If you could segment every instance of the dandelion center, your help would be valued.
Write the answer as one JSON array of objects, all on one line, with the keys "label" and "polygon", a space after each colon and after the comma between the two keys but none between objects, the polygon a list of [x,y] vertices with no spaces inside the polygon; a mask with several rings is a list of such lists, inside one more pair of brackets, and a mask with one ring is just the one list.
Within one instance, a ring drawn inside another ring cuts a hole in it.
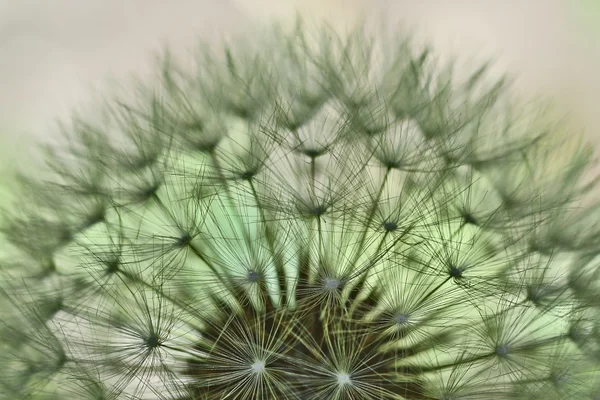
[{"label": "dandelion center", "polygon": [[255,373],[261,373],[265,371],[265,362],[261,360],[256,360],[251,366],[251,370]]},{"label": "dandelion center", "polygon": [[248,281],[252,283],[256,283],[257,282],[261,279],[262,275],[260,272],[254,271],[253,270],[248,272],[247,277]]},{"label": "dandelion center", "polygon": [[152,348],[158,347],[160,344],[160,340],[156,335],[152,335],[147,338],[146,337],[145,343],[147,347]]},{"label": "dandelion center", "polygon": [[499,357],[503,358],[507,358],[509,356],[510,348],[508,345],[501,345],[496,348],[496,353]]},{"label": "dandelion center", "polygon": [[400,326],[407,324],[409,321],[409,315],[405,314],[397,314],[394,318],[394,323]]},{"label": "dandelion center", "polygon": [[341,281],[339,279],[333,278],[325,278],[324,281],[324,285],[325,289],[333,291],[339,289],[341,285]]},{"label": "dandelion center", "polygon": [[384,229],[389,232],[395,231],[398,227],[398,226],[395,222],[391,221],[385,221],[383,225]]},{"label": "dandelion center", "polygon": [[351,379],[349,374],[341,372],[340,372],[336,374],[336,378],[338,385],[342,386],[349,385],[352,383]]}]

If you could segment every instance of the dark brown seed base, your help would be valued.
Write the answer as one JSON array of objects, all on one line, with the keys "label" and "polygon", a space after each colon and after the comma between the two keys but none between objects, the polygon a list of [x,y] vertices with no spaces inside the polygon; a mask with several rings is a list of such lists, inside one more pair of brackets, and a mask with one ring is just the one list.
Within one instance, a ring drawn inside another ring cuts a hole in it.
[{"label": "dark brown seed base", "polygon": [[205,319],[205,329],[201,332],[202,340],[194,346],[199,356],[188,360],[186,375],[191,380],[194,399],[213,400],[226,398],[237,399],[284,399],[345,400],[396,399],[435,400],[426,395],[415,370],[399,367],[396,362],[415,352],[417,348],[401,348],[394,346],[402,337],[402,320],[387,311],[368,317],[377,307],[381,296],[375,291],[360,296],[366,286],[366,277],[359,277],[348,294],[343,295],[345,284],[343,280],[309,279],[305,268],[300,268],[301,273],[295,290],[297,302],[294,306],[286,306],[285,284],[277,305],[266,292],[266,285],[252,278],[254,292],[260,300],[250,301],[249,284],[228,284],[233,303],[213,295],[212,302],[216,310],[215,316]]}]

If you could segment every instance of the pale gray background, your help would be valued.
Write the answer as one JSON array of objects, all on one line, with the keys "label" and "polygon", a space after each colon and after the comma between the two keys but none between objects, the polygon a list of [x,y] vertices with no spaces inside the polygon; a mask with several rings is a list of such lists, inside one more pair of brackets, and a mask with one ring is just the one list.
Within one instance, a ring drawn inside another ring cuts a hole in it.
[{"label": "pale gray background", "polygon": [[[550,96],[585,128],[590,138],[600,144],[600,119],[598,103],[600,92],[600,0],[315,0],[0,0],[0,172],[16,165],[27,165],[31,156],[30,150],[36,141],[51,134],[53,117],[66,114],[73,105],[89,99],[90,89],[100,87],[109,76],[126,77],[130,73],[148,68],[151,53],[167,41],[177,48],[188,48],[199,37],[213,42],[272,19],[291,20],[297,8],[316,17],[324,17],[337,27],[350,26],[357,16],[385,17],[390,24],[402,23],[413,28],[419,36],[432,42],[441,54],[456,54],[464,58],[494,56],[498,70],[504,69],[518,74],[517,88],[525,94]],[[10,176],[5,171],[0,177],[0,186],[10,182]]]}]

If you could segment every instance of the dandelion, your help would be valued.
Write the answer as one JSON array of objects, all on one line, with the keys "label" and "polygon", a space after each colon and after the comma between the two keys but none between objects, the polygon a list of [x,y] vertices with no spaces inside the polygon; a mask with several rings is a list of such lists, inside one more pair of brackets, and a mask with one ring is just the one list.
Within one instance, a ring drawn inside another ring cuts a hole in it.
[{"label": "dandelion", "polygon": [[225,46],[222,52],[202,48],[190,66],[165,52],[154,80],[136,86],[133,96],[117,95],[105,101],[95,114],[76,113],[59,127],[67,140],[42,147],[45,163],[39,174],[19,176],[22,201],[6,213],[2,226],[6,250],[0,263],[1,396],[8,399],[132,399],[197,400],[289,399],[378,400],[600,399],[600,283],[598,207],[590,202],[592,151],[546,111],[512,98],[506,79],[491,79],[486,65],[461,79],[403,36],[393,40],[372,39],[362,27],[344,37],[327,28],[310,29],[300,22],[260,46]]}]

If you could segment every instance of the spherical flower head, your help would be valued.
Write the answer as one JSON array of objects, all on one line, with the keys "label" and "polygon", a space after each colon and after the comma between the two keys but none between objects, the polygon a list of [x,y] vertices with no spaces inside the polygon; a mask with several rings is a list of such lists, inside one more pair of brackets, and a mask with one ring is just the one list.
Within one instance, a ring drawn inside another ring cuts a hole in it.
[{"label": "spherical flower head", "polygon": [[43,148],[44,164],[39,173],[19,177],[24,200],[7,212],[2,225],[7,251],[0,261],[1,361],[7,368],[0,381],[4,398],[63,399],[266,400],[270,399],[363,400],[598,399],[600,360],[600,232],[596,205],[588,197],[596,182],[589,178],[593,152],[551,118],[551,113],[511,98],[506,79],[490,79],[486,66],[457,76],[452,65],[440,66],[429,50],[416,48],[405,34],[384,40],[361,27],[346,35],[300,23],[291,29],[278,28],[257,47],[236,42],[220,51],[200,50],[191,64],[165,52],[154,81],[141,82],[130,92],[117,94],[90,113],[77,113],[60,127],[67,141]]}]

